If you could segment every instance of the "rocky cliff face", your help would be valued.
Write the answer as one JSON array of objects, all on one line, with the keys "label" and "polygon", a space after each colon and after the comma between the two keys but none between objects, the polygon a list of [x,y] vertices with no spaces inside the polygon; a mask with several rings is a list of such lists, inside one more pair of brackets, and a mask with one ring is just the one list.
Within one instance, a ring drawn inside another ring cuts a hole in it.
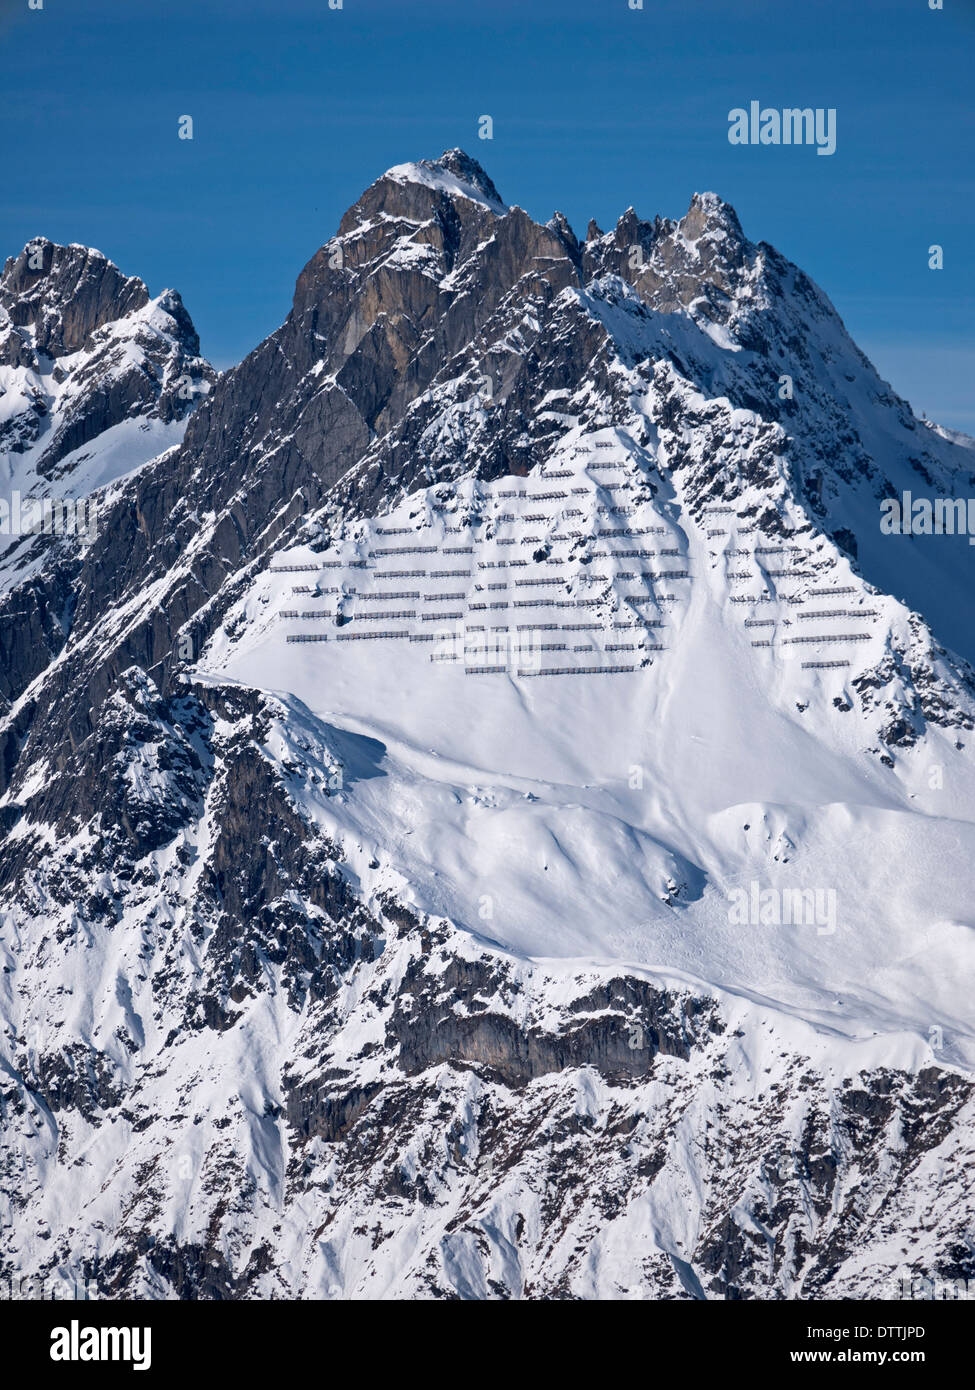
[{"label": "rocky cliff face", "polygon": [[[37,545],[5,598],[0,827],[3,1272],[86,1276],[105,1294],[145,1297],[305,1296],[803,1298],[891,1295],[897,1273],[971,1274],[971,1027],[947,965],[970,960],[964,878],[919,907],[943,858],[965,859],[975,801],[968,737],[975,717],[971,632],[952,595],[952,558],[933,604],[929,556],[876,545],[876,503],[887,488],[964,489],[972,449],[918,423],[858,352],[824,295],[771,247],[749,243],[728,204],[697,194],[680,222],[624,214],[615,230],[579,241],[561,214],[543,225],[507,205],[477,163],[455,151],[390,171],[370,187],[300,274],[287,321],[235,369],[214,380],[177,295],[157,299],[94,253],[42,244],[37,273],[26,252],[3,271],[0,353],[20,382],[63,384],[56,428],[41,384],[0,441],[45,480],[78,475],[84,450],[125,419],[180,424],[181,443],[104,482],[97,535],[83,545]],[[728,926],[728,885],[755,879],[765,888],[833,885],[844,920]],[[542,653],[532,670],[432,650],[423,607],[471,634],[534,632]],[[882,866],[897,859],[898,900]],[[942,802],[925,779],[942,768]]]},{"label": "rocky cliff face", "polygon": [[2,375],[3,413],[0,446],[10,465],[20,464],[27,482],[31,471],[48,484],[73,474],[86,475],[85,482],[110,481],[110,477],[91,478],[93,458],[100,450],[89,448],[109,431],[129,421],[171,423],[183,420],[216,376],[199,355],[198,336],[177,292],[167,291],[153,301],[141,279],[126,277],[100,253],[81,246],[60,246],[39,238],[7,261],[0,279],[0,366],[9,369]]},{"label": "rocky cliff face", "polygon": [[70,633],[86,551],[97,536],[99,517],[109,508],[112,486],[182,438],[188,417],[217,377],[200,353],[198,336],[177,292],[169,290],[152,300],[142,280],[126,276],[99,252],[80,246],[60,246],[38,237],[5,263],[0,283],[0,645],[4,658],[0,675],[0,704],[5,710],[61,650]]}]

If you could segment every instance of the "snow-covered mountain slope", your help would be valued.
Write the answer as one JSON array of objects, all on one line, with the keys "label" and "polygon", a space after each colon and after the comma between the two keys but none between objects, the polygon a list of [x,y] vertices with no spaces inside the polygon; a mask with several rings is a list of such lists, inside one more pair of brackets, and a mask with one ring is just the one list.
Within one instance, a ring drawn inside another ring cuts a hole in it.
[{"label": "snow-covered mountain slope", "polygon": [[[246,684],[295,694],[323,720],[383,742],[386,774],[348,799],[351,824],[329,823],[329,837],[362,839],[364,856],[388,862],[403,901],[489,936],[520,955],[662,965],[811,1016],[858,1037],[880,1025],[925,1031],[934,1016],[950,1028],[955,1056],[975,1061],[966,974],[972,931],[966,877],[934,873],[940,863],[967,860],[975,846],[972,758],[957,736],[971,720],[971,693],[901,605],[869,589],[828,541],[798,527],[781,537],[761,533],[746,495],[735,513],[691,524],[681,494],[651,496],[652,464],[620,443],[620,428],[583,436],[568,426],[543,473],[484,484],[472,479],[424,490],[375,520],[347,525],[345,538],[317,554],[308,546],[277,554],[201,660],[203,667]],[[835,897],[835,918],[796,926],[728,922],[732,892],[753,882]],[[905,651],[955,703],[946,724],[908,730],[903,687],[886,676],[891,652]],[[895,759],[883,736],[893,718],[906,722]],[[483,896],[493,903],[489,928],[478,919]],[[949,769],[937,790],[929,785],[933,766]]]},{"label": "snow-covered mountain slope", "polygon": [[168,289],[152,300],[142,280],[126,276],[99,252],[79,245],[61,246],[39,237],[6,262],[0,279],[0,625],[3,662],[0,671],[0,708],[42,671],[69,638],[77,594],[76,578],[108,512],[117,487],[147,462],[181,443],[190,414],[217,378],[199,352],[198,336],[177,292]]},{"label": "snow-covered mountain slope", "polygon": [[[896,1296],[898,1275],[973,1273],[971,921],[975,697],[959,547],[879,535],[884,489],[964,496],[971,442],[922,425],[874,374],[820,291],[770,247],[748,243],[728,205],[697,194],[680,223],[624,218],[581,244],[559,214],[544,227],[507,205],[475,161],[454,150],[435,161],[399,166],[371,186],[300,275],[289,320],[215,388],[190,419],[183,442],[108,491],[106,519],[70,574],[38,570],[32,592],[70,616],[50,663],[7,673],[1,851],[3,1271],[87,1275],[102,1292],[137,1296],[798,1298]],[[27,640],[40,610],[26,605],[12,641]]]},{"label": "snow-covered mountain slope", "polygon": [[[0,480],[5,498],[83,498],[132,471],[182,439],[188,414],[209,389],[216,375],[199,353],[199,340],[178,293],[168,289],[152,300],[142,280],[125,276],[99,252],[78,245],[60,246],[38,237],[5,264],[0,281]],[[4,550],[18,543],[18,536],[6,527],[0,543]]]}]

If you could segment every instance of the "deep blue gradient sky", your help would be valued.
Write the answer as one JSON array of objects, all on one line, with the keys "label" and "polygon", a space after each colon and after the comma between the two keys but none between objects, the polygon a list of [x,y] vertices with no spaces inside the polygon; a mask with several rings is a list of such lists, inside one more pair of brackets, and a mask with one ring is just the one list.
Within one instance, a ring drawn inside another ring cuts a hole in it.
[{"label": "deep blue gradient sky", "polygon": [[[156,292],[178,287],[200,332],[203,350],[221,368],[239,359],[285,318],[298,272],[362,190],[390,165],[460,146],[482,162],[504,196],[544,221],[558,207],[582,236],[591,215],[607,230],[630,203],[643,216],[683,214],[693,191],[712,189],[736,206],[747,235],[772,242],[826,289],[857,341],[918,412],[975,432],[975,227],[974,0],[946,0],[940,13],[921,0],[649,0],[641,13],[622,0],[346,0],[340,12],[319,0],[50,0],[33,12],[24,0],[0,0],[0,256],[15,253],[34,234],[95,245]],[[825,158],[809,147],[734,147],[727,142],[728,111],[756,99],[764,106],[837,107],[838,152]],[[927,247],[944,245],[945,270],[928,270]],[[178,117],[194,116],[194,141],[177,139]],[[477,139],[477,117],[494,117],[494,140]]]}]

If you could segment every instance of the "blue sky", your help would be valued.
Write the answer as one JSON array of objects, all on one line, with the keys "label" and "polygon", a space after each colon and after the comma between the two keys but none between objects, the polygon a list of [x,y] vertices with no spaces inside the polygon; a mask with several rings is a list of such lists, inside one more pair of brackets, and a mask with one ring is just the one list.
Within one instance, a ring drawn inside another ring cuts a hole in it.
[{"label": "blue sky", "polygon": [[[287,315],[296,275],[364,187],[392,164],[461,146],[483,163],[505,198],[544,220],[560,208],[582,235],[590,215],[607,229],[630,203],[643,216],[683,214],[693,191],[712,189],[735,205],[749,237],[771,241],[827,291],[858,342],[917,411],[975,433],[975,268],[975,117],[971,98],[975,0],[946,0],[940,12],[923,0],[649,0],[641,12],[618,0],[350,0],[338,12],[320,0],[51,0],[36,12],[23,0],[0,0],[0,90],[3,94],[0,255],[13,254],[34,234],[95,245],[156,292],[178,287],[200,332],[204,352],[221,368],[239,359]],[[755,99],[765,106],[836,107],[837,153],[824,158],[810,148],[729,145],[728,111]],[[178,117],[193,115],[194,140],[177,139]],[[944,270],[928,269],[928,246],[944,246]],[[494,119],[494,140],[478,140],[478,116]]]}]

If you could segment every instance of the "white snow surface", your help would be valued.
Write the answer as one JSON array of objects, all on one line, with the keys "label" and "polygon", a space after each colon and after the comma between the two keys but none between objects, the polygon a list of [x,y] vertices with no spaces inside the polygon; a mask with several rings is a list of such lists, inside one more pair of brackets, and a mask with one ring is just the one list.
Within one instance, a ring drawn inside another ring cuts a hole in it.
[{"label": "white snow surface", "polygon": [[[84,401],[95,373],[99,383],[109,388],[113,376],[125,376],[130,370],[143,368],[148,346],[160,348],[167,358],[162,385],[170,387],[178,374],[177,325],[165,307],[171,291],[165,291],[138,309],[101,327],[81,350],[53,359],[40,354],[41,370],[0,365],[0,426],[43,401],[45,420],[36,440],[21,452],[0,448],[0,494],[9,499],[14,492],[23,498],[85,498],[127,476],[183,440],[189,416],[165,422],[147,409],[121,421],[60,458],[51,476],[42,476],[37,469],[59,428]],[[0,534],[0,551],[17,544],[18,537]],[[199,396],[208,394],[210,384],[203,380],[196,385]],[[25,330],[31,339],[34,330]]]},{"label": "white snow surface", "polygon": [[[650,498],[645,463],[614,429],[584,436],[570,430],[541,475],[426,489],[372,522],[350,524],[344,540],[324,553],[301,547],[280,555],[254,586],[202,663],[209,675],[279,692],[337,731],[349,785],[313,812],[344,845],[359,846],[356,869],[368,884],[371,860],[400,884],[399,897],[527,961],[620,965],[710,986],[852,1040],[944,1029],[955,1062],[974,1058],[969,983],[975,963],[975,920],[961,867],[975,851],[975,778],[970,751],[934,728],[890,769],[876,757],[876,734],[855,709],[851,680],[877,663],[895,638],[908,641],[908,609],[865,585],[826,539],[802,532],[776,556],[754,554],[754,529],[732,516],[719,540],[690,523],[679,496]],[[731,921],[732,892],[759,889],[814,891],[823,919],[795,926]],[[508,641],[529,624],[544,626],[530,636],[564,650],[480,655],[479,641]],[[755,604],[730,601],[764,577],[775,597]],[[573,557],[572,535],[594,536],[589,563]],[[839,657],[847,667],[810,669],[803,661]],[[466,635],[458,646],[426,639],[456,630]],[[599,538],[598,531],[619,528],[642,534]],[[637,667],[579,675],[573,668]],[[655,558],[612,556],[638,548]],[[472,675],[493,662],[507,669]],[[545,541],[549,559],[531,559]]]},{"label": "white snow surface", "polygon": [[386,171],[385,178],[401,183],[415,183],[434,190],[465,198],[469,201],[479,203],[495,212],[505,212],[506,208],[504,204],[488,195],[469,180],[461,178],[437,162],[423,160],[414,162],[406,162],[392,167]]},{"label": "white snow surface", "polygon": [[[315,1040],[328,1031],[328,1065],[353,1071],[356,1085],[403,1083],[387,1048],[388,1000],[421,948],[411,932],[351,972],[333,1011],[289,1007],[280,965],[267,966],[268,988],[242,999],[234,1028],[170,1034],[148,976],[178,959],[172,990],[181,998],[205,975],[205,938],[190,929],[194,877],[210,864],[220,813],[219,784],[179,840],[148,856],[159,879],[129,895],[123,920],[91,935],[50,930],[69,908],[38,895],[33,919],[3,913],[1,1000],[13,1032],[39,1054],[54,1035],[98,1048],[135,1092],[132,1107],[94,1122],[29,1101],[7,1144],[32,1200],[10,1214],[16,1266],[39,1269],[50,1257],[47,1230],[77,1232],[70,1254],[110,1253],[147,1225],[202,1245],[216,1225],[220,1253],[241,1267],[262,1243],[273,1244],[277,1265],[259,1286],[266,1296],[427,1297],[426,1268],[462,1298],[557,1288],[556,1296],[621,1298],[644,1289],[701,1297],[699,1274],[688,1262],[721,1209],[723,1176],[748,1167],[773,1116],[798,1149],[816,1103],[834,1113],[840,1080],[883,1069],[970,1068],[975,1058],[970,992],[975,946],[969,867],[975,847],[975,769],[965,727],[934,725],[886,762],[879,727],[905,690],[904,664],[929,670],[948,700],[970,714],[958,663],[930,634],[971,657],[973,625],[963,606],[969,548],[870,541],[877,496],[854,478],[840,502],[859,511],[865,579],[795,500],[783,455],[770,492],[746,483],[761,424],[721,390],[748,355],[729,331],[702,316],[643,312],[634,292],[611,278],[588,293],[566,291],[565,306],[600,318],[613,335],[633,418],[595,427],[599,402],[554,391],[544,404],[562,436],[541,470],[485,483],[472,470],[403,497],[372,521],[308,522],[308,542],[279,552],[230,612],[192,678],[273,692],[276,715],[263,750],[307,819],[340,848],[345,875],[375,917],[388,894],[430,922],[455,925],[454,956],[502,959],[526,991],[492,996],[490,1010],[556,1028],[593,983],[626,974],[718,999],[726,1032],[685,1059],[665,1056],[626,1094],[589,1065],[538,1077],[519,1094],[475,1072],[439,1065],[397,1140],[396,1173],[430,1180],[434,1202],[377,1200],[362,1184],[330,1190],[344,1154],[316,1136],[302,1147],[268,1108],[286,1103],[281,1074],[316,1079]],[[922,1266],[952,1223],[970,1148],[972,1104],[880,1214],[870,1208],[868,1238],[835,1275],[836,1296],[874,1295],[908,1254]],[[721,439],[743,479],[734,499],[701,513],[649,419],[653,387],[635,365],[671,357],[700,366],[701,389],[680,385],[684,404],[709,411],[715,429],[684,441],[692,461]],[[875,373],[850,367],[850,345],[830,318],[813,320],[825,394],[845,401],[896,486],[903,440],[885,426]],[[582,1183],[579,1207],[565,1197],[554,1238],[547,1186],[566,1165],[547,1150],[548,1127],[570,1119],[612,1138],[599,1155],[599,1203]],[[811,1248],[830,1216],[882,1196],[839,1120],[831,1142],[846,1164],[824,1217],[797,1178],[796,1223]],[[735,918],[731,895],[805,890],[836,911],[799,925]],[[444,393],[444,410],[421,446],[434,459],[441,437],[470,437],[488,406]],[[509,1144],[525,1125],[532,1135],[505,1173],[480,1168],[480,1109],[488,1108]],[[171,784],[149,749],[124,765],[136,801],[167,800]],[[665,1137],[653,1176],[634,1194],[631,1156],[659,1120]],[[388,174],[484,202],[482,193],[421,162]],[[752,1232],[765,1181],[753,1173],[732,1219]],[[770,1297],[797,1296],[802,1256],[766,1283]],[[968,441],[928,430],[949,490],[952,450]],[[146,1261],[133,1282],[143,1297],[172,1295]],[[393,263],[427,273],[427,253],[401,241]],[[770,540],[754,518],[772,503],[784,534]],[[295,1197],[287,1169],[299,1161],[316,1175]],[[144,594],[109,619],[122,626],[154,595]],[[437,1168],[449,1132],[461,1159]],[[724,1131],[716,1165],[706,1150],[714,1126]],[[879,681],[873,705],[860,699],[860,679]],[[368,1175],[379,1186],[389,1175],[381,1152]],[[517,353],[530,325],[502,345]],[[214,1220],[215,1191],[232,1204]],[[809,1100],[807,1066],[823,1096]],[[892,1132],[882,1163],[903,1144]],[[607,1216],[606,1198],[631,1193]]]}]

